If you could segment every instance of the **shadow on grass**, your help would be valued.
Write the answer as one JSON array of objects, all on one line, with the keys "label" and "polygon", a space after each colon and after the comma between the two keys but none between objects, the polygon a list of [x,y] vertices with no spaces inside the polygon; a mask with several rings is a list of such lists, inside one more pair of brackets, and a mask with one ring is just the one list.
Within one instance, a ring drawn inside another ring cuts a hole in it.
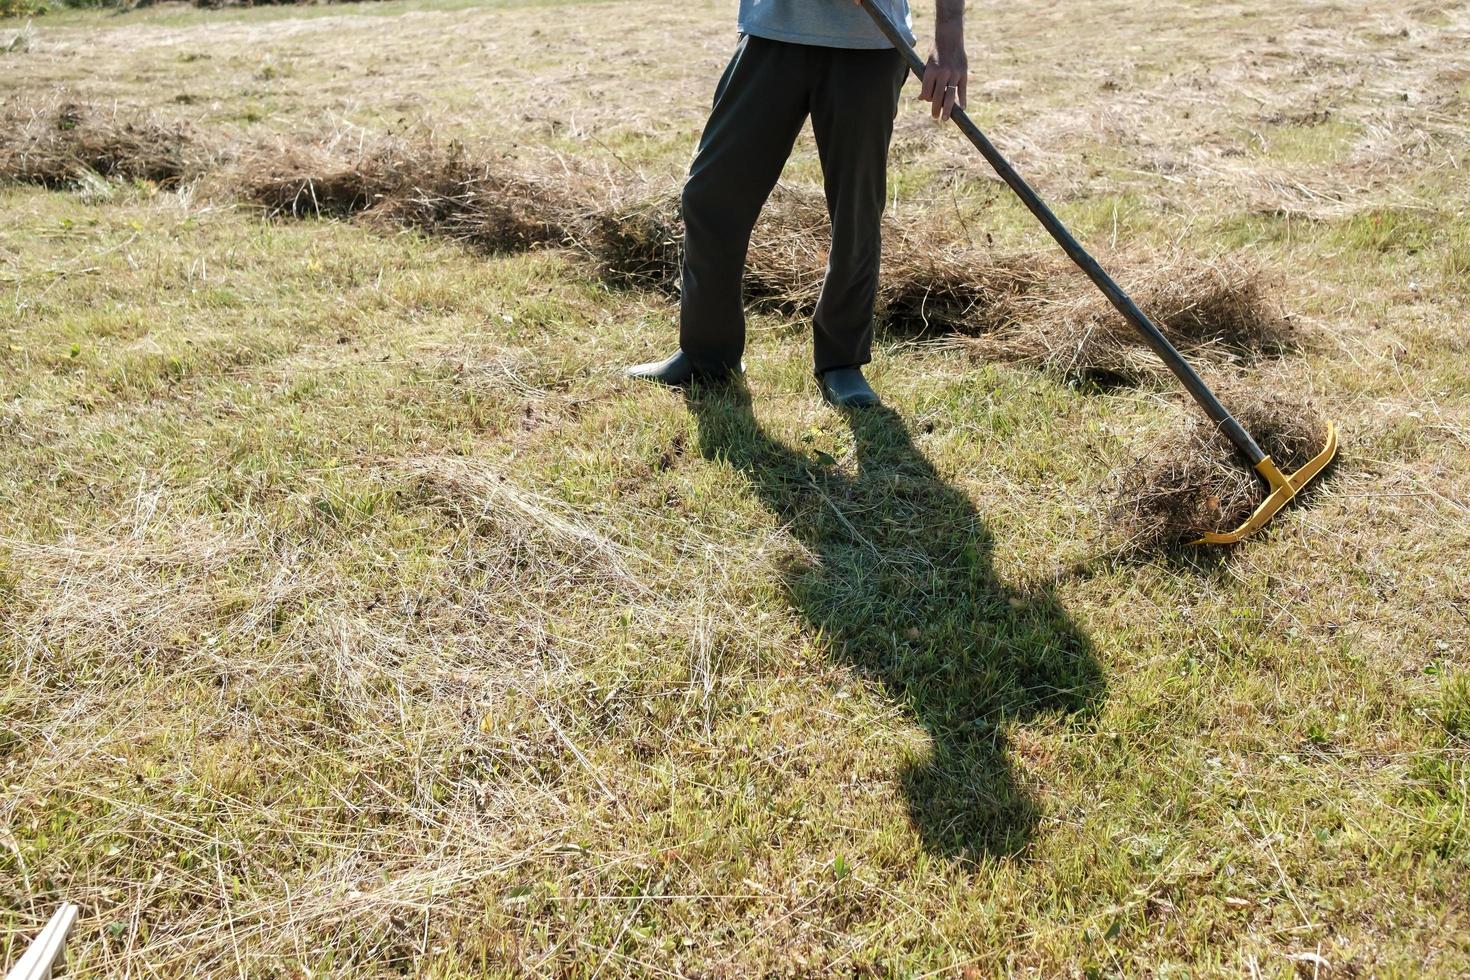
[{"label": "shadow on grass", "polygon": [[1016,591],[999,580],[990,564],[991,536],[968,498],[943,480],[915,445],[903,419],[888,407],[844,413],[855,437],[858,475],[849,477],[768,435],[757,422],[743,383],[689,391],[686,398],[697,423],[700,453],[741,470],[763,502],[815,557],[783,570],[790,599],[809,621],[831,637],[833,653],[880,682],[933,737],[933,757],[901,774],[913,824],[928,849],[943,856],[969,859],[1018,853],[1033,836],[1039,815],[1038,805],[1011,767],[1005,724],[1046,714],[1089,714],[1102,697],[1104,683],[1089,642],[1049,590]]}]

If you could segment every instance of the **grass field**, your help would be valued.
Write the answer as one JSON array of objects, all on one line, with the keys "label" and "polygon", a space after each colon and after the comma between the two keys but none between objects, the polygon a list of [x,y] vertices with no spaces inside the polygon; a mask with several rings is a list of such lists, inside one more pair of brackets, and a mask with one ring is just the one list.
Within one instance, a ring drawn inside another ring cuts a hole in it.
[{"label": "grass field", "polygon": [[[60,900],[81,904],[68,975],[624,975],[1463,976],[1470,972],[1470,118],[1470,3],[1323,0],[1024,3],[970,4],[973,113],[1093,250],[1127,269],[1179,254],[1255,262],[1300,328],[1301,348],[1251,363],[1207,361],[1212,381],[1309,398],[1343,426],[1344,456],[1320,489],[1250,544],[1225,554],[1126,552],[1108,520],[1108,494],[1188,413],[1162,382],[1096,389],[947,340],[883,334],[871,377],[891,407],[848,417],[821,404],[809,374],[810,323],[770,312],[752,316],[746,388],[673,393],[626,384],[620,367],[667,351],[676,327],[668,297],[607,286],[573,248],[493,255],[368,221],[267,219],[216,176],[174,188],[80,176],[72,188],[0,187],[0,960],[10,963]],[[0,25],[0,99],[10,111],[65,99],[184,124],[230,146],[277,138],[427,134],[548,174],[565,165],[672,188],[685,168],[733,36],[731,3],[398,0],[359,6],[71,11]],[[1041,251],[1041,233],[956,135],[906,105],[895,136],[891,215],[972,248]],[[809,133],[784,178],[798,192],[819,179]]]}]

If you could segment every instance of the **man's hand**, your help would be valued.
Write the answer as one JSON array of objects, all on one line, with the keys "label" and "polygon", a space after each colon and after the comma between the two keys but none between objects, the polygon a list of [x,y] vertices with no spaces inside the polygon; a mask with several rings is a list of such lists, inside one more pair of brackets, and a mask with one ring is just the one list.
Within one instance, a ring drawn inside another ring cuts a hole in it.
[{"label": "man's hand", "polygon": [[[927,60],[919,99],[931,103],[933,119],[947,121],[956,107],[965,108],[968,78],[968,67],[963,28],[964,0],[936,0],[936,37],[934,49]],[[861,5],[862,0],[853,0],[854,5]]]},{"label": "man's hand", "polygon": [[927,61],[920,98],[931,103],[933,119],[947,121],[956,107],[965,108],[968,79],[968,63],[965,49],[963,20],[964,0],[936,0],[936,29],[935,46]]}]

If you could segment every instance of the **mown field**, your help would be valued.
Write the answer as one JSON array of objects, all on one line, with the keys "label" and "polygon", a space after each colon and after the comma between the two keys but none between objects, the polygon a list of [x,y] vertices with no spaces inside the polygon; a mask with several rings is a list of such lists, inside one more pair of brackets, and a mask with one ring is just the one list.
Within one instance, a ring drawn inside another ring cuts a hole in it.
[{"label": "mown field", "polygon": [[[1295,340],[1249,357],[1201,346],[1203,373],[1229,390],[1310,402],[1342,426],[1343,457],[1318,490],[1251,543],[1225,553],[1133,547],[1114,518],[1116,491],[1190,415],[1168,383],[1149,372],[1096,384],[1054,359],[1008,357],[981,332],[883,330],[871,376],[889,407],[848,416],[822,405],[809,373],[810,325],[799,309],[753,312],[746,385],[680,394],[625,383],[622,366],[667,352],[676,330],[668,294],[611,282],[579,242],[496,249],[379,215],[273,217],[247,183],[261,146],[346,158],[382,137],[464,151],[551,187],[676,189],[734,36],[728,2],[394,2],[206,11],[175,4],[0,21],[0,160],[23,126],[75,103],[94,117],[188,133],[197,163],[157,181],[72,167],[43,185],[13,169],[0,193],[0,962],[10,963],[60,900],[81,904],[67,975],[334,975],[1460,976],[1470,972],[1470,106],[1470,3],[1318,0],[970,4],[973,114],[1104,262],[1148,283],[1187,263],[1247,269]],[[955,134],[906,105],[894,141],[890,218],[939,251],[1044,271],[1055,298],[1015,329],[1037,330],[1087,292],[1050,262],[1042,234]],[[809,133],[783,179],[795,199],[820,185]]]}]

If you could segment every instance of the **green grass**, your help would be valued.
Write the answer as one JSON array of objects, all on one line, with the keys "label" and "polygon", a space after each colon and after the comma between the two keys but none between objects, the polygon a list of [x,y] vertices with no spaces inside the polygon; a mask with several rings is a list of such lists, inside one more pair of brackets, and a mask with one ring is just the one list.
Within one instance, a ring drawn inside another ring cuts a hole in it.
[{"label": "green grass", "polygon": [[1292,164],[1329,163],[1343,159],[1361,136],[1360,128],[1354,124],[1330,119],[1322,121],[1309,120],[1302,123],[1271,126],[1256,134],[1266,156],[1274,160]]},{"label": "green grass", "polygon": [[[1211,377],[1312,397],[1345,427],[1345,459],[1315,494],[1237,552],[1118,559],[1105,516],[1107,489],[1182,417],[1160,391],[1085,391],[1021,366],[979,362],[952,347],[881,338],[872,376],[890,408],[849,417],[821,405],[811,385],[807,323],[754,315],[746,384],[678,394],[624,383],[618,369],[671,343],[676,312],[664,298],[608,289],[570,252],[484,258],[446,243],[341,221],[273,222],[197,191],[0,188],[0,782],[0,959],[9,964],[59,900],[82,904],[68,969],[84,974],[730,975],[777,973],[1312,976],[1320,975],[1461,975],[1470,967],[1464,886],[1470,873],[1466,523],[1470,413],[1462,321],[1464,182],[1428,167],[1404,179],[1404,198],[1359,189],[1321,213],[1259,206],[1260,185],[1284,163],[1352,175],[1363,161],[1302,139],[1291,160],[1221,153],[1212,172],[1156,166],[1176,137],[1172,114],[1108,117],[1156,137],[1139,141],[1077,127],[1072,112],[1100,96],[1095,76],[1057,76],[1054,87],[986,110],[1082,237],[1125,253],[1178,242],[1262,261],[1309,338],[1304,353],[1239,369],[1211,365]],[[271,98],[267,127],[310,126],[309,98],[368,120],[442,89],[451,116],[492,90],[510,110],[460,127],[517,153],[576,149],[570,114],[532,101],[568,90],[530,71],[656,51],[677,28],[696,61],[576,102],[576,124],[650,173],[675,173],[693,144],[727,11],[628,4],[583,6],[586,49],[549,47],[528,33],[544,9],[381,4],[370,22],[334,8],[208,13],[171,9],[65,22],[109,70],[95,80],[40,41],[0,75],[32,96],[64,83],[217,124]],[[1021,211],[952,160],[956,148],[904,111],[894,184],[905,221],[1037,245]],[[1178,3],[1146,14],[1196,64],[1232,64],[1205,29],[1273,32],[1304,6],[1253,4],[1243,13]],[[1062,39],[1015,11],[980,9],[1018,50],[974,56],[989,78],[1042,62]],[[516,70],[427,78],[398,45],[439,35],[447,63],[496,44]],[[313,44],[379,52],[377,81],[294,52],[297,16],[329,27]],[[1112,39],[1146,15],[1102,2],[1077,6],[1075,30]],[[1153,51],[1144,92],[1193,92]],[[1224,134],[1248,127],[1261,106],[1220,99]],[[787,178],[804,185],[816,174],[805,139]],[[1278,97],[1293,103],[1304,83],[1283,58]],[[148,63],[162,73],[151,91],[116,68]],[[1447,153],[1464,155],[1464,131],[1435,131]],[[1082,185],[1071,165],[1085,151],[1100,173]],[[669,77],[686,77],[666,104],[647,101]],[[207,91],[206,102],[178,108],[177,91]],[[1099,69],[1127,78],[1121,53]]]}]

